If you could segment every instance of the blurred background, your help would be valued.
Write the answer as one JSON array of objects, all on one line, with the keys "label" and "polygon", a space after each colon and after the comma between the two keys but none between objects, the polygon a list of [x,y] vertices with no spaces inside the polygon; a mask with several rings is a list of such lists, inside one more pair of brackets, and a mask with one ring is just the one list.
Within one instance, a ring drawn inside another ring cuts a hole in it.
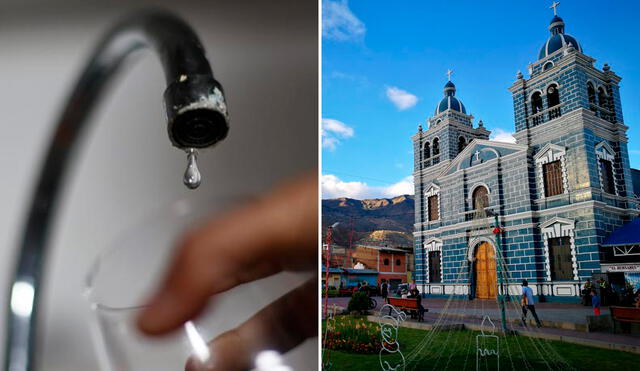
[{"label": "blurred background", "polygon": [[[95,370],[97,363],[87,323],[90,313],[82,293],[86,274],[95,256],[121,233],[160,206],[185,196],[206,199],[217,196],[256,194],[266,190],[288,177],[317,167],[318,67],[317,2],[312,0],[238,1],[193,1],[3,0],[0,15],[0,128],[0,168],[5,175],[0,178],[0,333],[5,333],[7,286],[37,173],[55,122],[70,89],[100,35],[121,16],[149,5],[167,8],[182,16],[195,30],[204,44],[215,75],[225,88],[231,119],[231,128],[227,139],[215,147],[201,153],[199,163],[203,176],[202,186],[196,191],[188,191],[181,183],[186,164],[186,154],[172,147],[167,136],[162,100],[165,83],[160,63],[152,53],[145,53],[123,69],[96,111],[80,145],[65,183],[51,235],[45,275],[41,311],[43,337],[39,349],[39,370]],[[317,364],[317,339],[308,341],[286,355],[285,362],[297,370],[315,369]]]}]

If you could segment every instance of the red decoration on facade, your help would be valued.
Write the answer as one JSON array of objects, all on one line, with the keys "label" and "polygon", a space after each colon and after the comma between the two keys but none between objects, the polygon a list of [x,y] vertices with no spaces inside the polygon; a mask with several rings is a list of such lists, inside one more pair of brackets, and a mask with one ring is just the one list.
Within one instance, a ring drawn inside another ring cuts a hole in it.
[{"label": "red decoration on facade", "polygon": [[493,230],[493,234],[498,234],[503,232],[503,229],[502,228],[498,226],[499,227],[495,227]]}]

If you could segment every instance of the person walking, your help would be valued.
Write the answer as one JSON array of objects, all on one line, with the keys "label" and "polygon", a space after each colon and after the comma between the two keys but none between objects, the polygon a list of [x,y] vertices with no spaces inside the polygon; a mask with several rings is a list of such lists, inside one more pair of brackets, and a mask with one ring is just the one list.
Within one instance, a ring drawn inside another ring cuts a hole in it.
[{"label": "person walking", "polygon": [[386,281],[386,279],[382,279],[382,282],[380,287],[380,291],[382,298],[385,303],[387,303],[388,292],[389,290],[388,284]]},{"label": "person walking", "polygon": [[541,323],[537,315],[535,308],[533,294],[532,289],[528,285],[528,281],[523,279],[522,284],[522,321],[524,326],[527,327],[526,320],[527,312],[530,311],[536,322],[538,328],[542,327]]},{"label": "person walking", "polygon": [[424,315],[425,309],[423,305],[422,304],[422,297],[418,289],[416,288],[411,291],[412,297],[416,298],[417,307],[418,307],[416,315],[417,315],[417,319],[419,323],[420,322],[424,321]]},{"label": "person walking", "polygon": [[591,297],[591,301],[595,316],[599,316],[600,314],[600,299],[595,289],[592,289],[591,294],[590,292]]}]

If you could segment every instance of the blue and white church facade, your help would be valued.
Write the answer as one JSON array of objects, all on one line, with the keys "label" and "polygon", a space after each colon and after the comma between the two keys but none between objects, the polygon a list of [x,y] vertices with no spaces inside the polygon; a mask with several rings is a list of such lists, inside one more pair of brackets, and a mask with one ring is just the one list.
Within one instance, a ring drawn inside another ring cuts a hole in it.
[{"label": "blue and white church facade", "polygon": [[[606,272],[610,253],[602,243],[618,228],[629,223],[639,216],[640,199],[634,194],[627,144],[627,138],[619,91],[620,77],[606,64],[600,69],[595,68],[595,59],[585,54],[577,40],[566,33],[563,19],[555,15],[549,26],[550,35],[539,52],[538,60],[528,66],[528,78],[519,72],[509,90],[512,94],[515,120],[515,143],[492,142],[481,120],[476,124],[457,94],[455,85],[449,80],[444,87],[444,95],[425,129],[420,126],[414,136],[415,238],[416,281],[423,293],[434,295],[456,295],[490,299],[507,290],[513,294],[519,294],[522,280],[526,278],[540,301],[578,301],[581,285],[595,274]],[[497,285],[501,266],[508,279],[504,286]],[[638,261],[640,270],[640,254],[628,261]],[[494,225],[497,214],[499,229]]]}]

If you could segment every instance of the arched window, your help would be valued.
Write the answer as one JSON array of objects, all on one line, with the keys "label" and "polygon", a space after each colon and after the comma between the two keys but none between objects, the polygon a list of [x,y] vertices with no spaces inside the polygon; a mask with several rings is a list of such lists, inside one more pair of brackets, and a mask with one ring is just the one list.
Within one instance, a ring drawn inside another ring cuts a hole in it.
[{"label": "arched window", "polygon": [[597,92],[598,106],[602,108],[599,113],[599,117],[600,117],[608,121],[612,121],[613,117],[608,111],[611,110],[610,101],[603,87],[599,87]]},{"label": "arched window", "polygon": [[426,159],[430,158],[431,156],[430,142],[426,142],[424,146],[423,153],[423,158]]},{"label": "arched window", "polygon": [[433,141],[432,150],[433,162],[432,160],[433,164],[434,165],[438,164],[440,160],[439,155],[440,151],[439,144],[439,139],[437,138],[436,137]]},{"label": "arched window", "polygon": [[561,116],[559,92],[557,85],[553,84],[547,88],[547,100],[549,111],[548,115],[549,120],[552,120]]},{"label": "arched window", "polygon": [[601,86],[598,90],[598,104],[600,107],[607,108],[607,97],[603,88]]},{"label": "arched window", "polygon": [[458,142],[458,153],[462,152],[466,146],[467,145],[466,141],[464,137],[460,136]]},{"label": "arched window", "polygon": [[559,105],[560,103],[559,93],[557,85],[553,84],[547,88],[547,97],[548,107],[550,108]]},{"label": "arched window", "polygon": [[489,206],[489,200],[488,191],[486,187],[482,186],[479,186],[473,191],[472,196],[473,208],[477,211],[481,211]]},{"label": "arched window", "polygon": [[544,67],[543,65],[543,70],[545,71],[553,67],[553,63],[549,61],[550,62],[545,63]]},{"label": "arched window", "polygon": [[604,192],[611,194],[616,194],[615,181],[613,170],[612,162],[602,158],[598,160],[599,164],[599,171],[601,183],[601,187]]},{"label": "arched window", "polygon": [[587,86],[588,100],[590,104],[596,104],[596,96],[595,89],[592,83],[588,81]]},{"label": "arched window", "polygon": [[541,111],[542,111],[543,107],[542,101],[541,94],[540,92],[536,92],[532,95],[531,100],[531,104],[532,114],[535,114]]},{"label": "arched window", "polygon": [[397,265],[395,266],[399,266],[401,265],[401,261],[400,259],[396,259],[395,264]]}]

